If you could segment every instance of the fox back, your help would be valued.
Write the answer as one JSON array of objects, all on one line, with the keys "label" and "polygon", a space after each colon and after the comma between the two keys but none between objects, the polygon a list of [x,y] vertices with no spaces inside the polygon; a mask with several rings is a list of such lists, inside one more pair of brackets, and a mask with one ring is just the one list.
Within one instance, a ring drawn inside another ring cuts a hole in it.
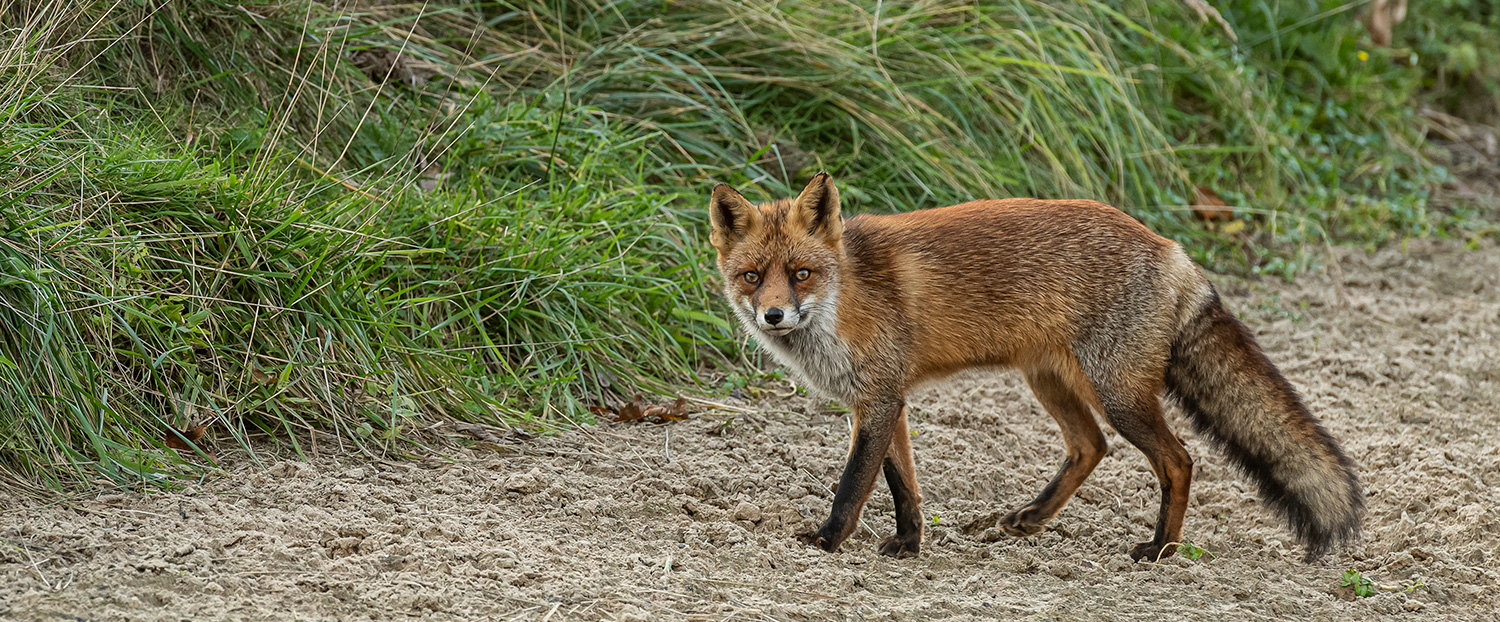
[{"label": "fox back", "polygon": [[[907,356],[898,379],[907,386],[974,366],[1025,367],[1044,357],[1071,356],[1073,345],[1087,333],[1108,332],[1120,350],[1151,353],[1164,364],[1172,336],[1212,291],[1207,281],[1175,243],[1158,236],[1118,210],[1097,202],[1010,199],[977,202],[900,214],[855,216],[842,224],[842,232],[823,230],[815,216],[818,205],[782,200],[744,210],[744,234],[715,237],[726,296],[742,325],[783,364],[795,370],[843,368],[838,344],[828,356],[816,356],[834,341],[862,349],[898,347]],[[802,374],[832,398],[849,399],[852,388]]]}]

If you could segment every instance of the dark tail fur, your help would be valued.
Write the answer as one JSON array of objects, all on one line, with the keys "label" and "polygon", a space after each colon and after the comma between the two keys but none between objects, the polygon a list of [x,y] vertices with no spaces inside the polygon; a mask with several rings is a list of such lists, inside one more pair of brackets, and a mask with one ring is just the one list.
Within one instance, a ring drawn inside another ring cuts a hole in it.
[{"label": "dark tail fur", "polygon": [[1182,407],[1199,433],[1208,436],[1242,470],[1258,483],[1263,503],[1283,515],[1306,549],[1309,562],[1338,544],[1356,538],[1364,511],[1363,497],[1352,463],[1302,402],[1299,395],[1262,352],[1247,327],[1230,314],[1214,291],[1194,318],[1185,323],[1172,348],[1166,376],[1167,393]]}]

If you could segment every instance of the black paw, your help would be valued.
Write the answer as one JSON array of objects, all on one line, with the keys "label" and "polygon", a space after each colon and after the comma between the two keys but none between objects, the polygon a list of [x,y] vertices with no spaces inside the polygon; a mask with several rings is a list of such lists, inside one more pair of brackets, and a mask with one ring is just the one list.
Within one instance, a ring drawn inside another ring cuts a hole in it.
[{"label": "black paw", "polygon": [[1144,561],[1155,563],[1162,559],[1170,558],[1175,553],[1177,548],[1175,544],[1162,545],[1153,541],[1138,544],[1131,550],[1130,555],[1133,560],[1137,562]]},{"label": "black paw", "polygon": [[800,533],[796,535],[797,539],[804,544],[819,548],[827,552],[832,553],[837,551],[840,543],[836,542],[822,535],[821,530],[814,530]]},{"label": "black paw", "polygon": [[889,537],[882,541],[878,550],[881,555],[899,558],[910,558],[918,556],[920,549],[921,533],[913,535],[897,535]]},{"label": "black paw", "polygon": [[1036,508],[1032,506],[1027,506],[1012,512],[999,519],[998,525],[1003,532],[1011,536],[1018,537],[1031,536],[1043,530],[1046,519],[1036,516]]}]

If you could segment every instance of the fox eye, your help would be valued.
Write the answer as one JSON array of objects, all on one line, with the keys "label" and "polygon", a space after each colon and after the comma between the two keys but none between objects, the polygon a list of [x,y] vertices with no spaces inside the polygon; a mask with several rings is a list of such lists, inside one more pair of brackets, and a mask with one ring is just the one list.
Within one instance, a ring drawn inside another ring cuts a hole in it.
[{"label": "fox eye", "polygon": [[811,273],[809,269],[804,268],[796,271],[795,277],[797,281],[804,281],[811,277]]},{"label": "fox eye", "polygon": [[744,280],[748,283],[753,284],[757,284],[760,280],[760,276],[757,272],[753,271],[748,271],[743,274]]}]

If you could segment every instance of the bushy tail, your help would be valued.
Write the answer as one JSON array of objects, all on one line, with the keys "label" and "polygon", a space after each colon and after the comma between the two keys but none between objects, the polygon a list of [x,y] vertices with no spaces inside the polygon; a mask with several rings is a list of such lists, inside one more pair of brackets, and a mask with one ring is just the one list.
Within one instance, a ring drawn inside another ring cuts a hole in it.
[{"label": "bushy tail", "polygon": [[1166,376],[1167,392],[1188,415],[1195,429],[1221,447],[1233,463],[1258,483],[1263,503],[1283,515],[1307,550],[1307,560],[1315,560],[1337,544],[1357,537],[1364,511],[1364,499],[1351,462],[1303,403],[1297,392],[1265,356],[1246,327],[1225,309],[1215,291],[1195,317],[1185,324],[1173,346]]}]

